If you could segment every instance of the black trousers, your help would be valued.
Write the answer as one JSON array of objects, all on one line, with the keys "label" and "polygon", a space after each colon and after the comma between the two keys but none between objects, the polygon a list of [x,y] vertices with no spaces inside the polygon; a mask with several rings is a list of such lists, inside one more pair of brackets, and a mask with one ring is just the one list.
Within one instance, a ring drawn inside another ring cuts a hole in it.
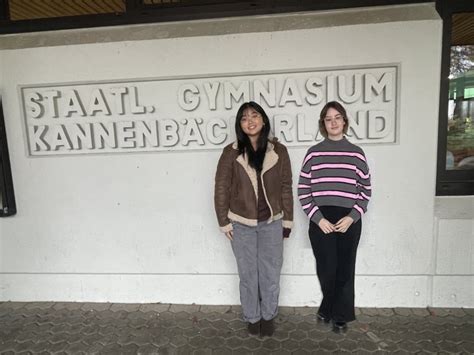
[{"label": "black trousers", "polygon": [[[309,235],[317,267],[317,274],[321,287],[323,297],[318,313],[335,321],[342,321],[347,322],[355,320],[354,303],[354,289],[355,267],[357,249],[360,237],[362,224],[360,219],[359,221],[351,225],[349,229],[344,233],[335,232],[325,235],[316,223],[310,221],[309,231]],[[324,217],[334,224],[343,217],[348,215],[351,209],[334,206],[322,206],[320,209]]]}]

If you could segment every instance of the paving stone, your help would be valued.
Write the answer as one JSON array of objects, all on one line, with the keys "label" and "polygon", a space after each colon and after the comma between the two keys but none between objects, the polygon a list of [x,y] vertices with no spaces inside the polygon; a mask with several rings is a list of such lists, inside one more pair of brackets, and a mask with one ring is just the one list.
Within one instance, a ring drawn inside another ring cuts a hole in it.
[{"label": "paving stone", "polygon": [[15,338],[16,342],[20,343],[28,341],[35,338],[35,334],[33,332],[25,331],[23,332],[19,332],[17,336]]},{"label": "paving stone", "polygon": [[76,354],[80,352],[84,352],[87,351],[87,345],[84,345],[86,344],[79,342],[75,342],[77,343],[70,344],[66,347],[64,351],[68,353],[71,353]]},{"label": "paving stone", "polygon": [[98,342],[99,342],[105,346],[112,344],[118,343],[117,342],[118,338],[120,338],[116,335],[114,334],[110,334],[102,337]]},{"label": "paving stone", "polygon": [[426,317],[430,315],[430,311],[426,308],[411,308],[412,312],[415,316],[422,317]]},{"label": "paving stone", "polygon": [[18,310],[26,306],[27,303],[23,302],[2,302],[0,305],[0,309],[5,309],[9,310],[14,311]]},{"label": "paving stone", "polygon": [[391,308],[377,308],[378,314],[380,316],[386,317],[393,316],[394,314],[394,310]]},{"label": "paving stone", "polygon": [[383,340],[389,340],[396,343],[401,341],[404,339],[403,334],[389,330],[387,331],[385,331],[380,334],[380,338]]},{"label": "paving stone", "polygon": [[289,339],[289,331],[286,330],[281,328],[279,325],[277,328],[276,326],[275,334],[274,332],[273,338],[279,341],[283,341],[284,340]]},{"label": "paving stone", "polygon": [[[203,313],[214,313],[212,312],[221,313],[225,313],[231,310],[231,306],[217,305],[218,306],[205,305],[201,305],[199,311]],[[240,308],[238,313],[242,312]]]},{"label": "paving stone", "polygon": [[31,302],[25,304],[24,308],[30,310],[34,309],[38,309],[42,310],[51,308],[55,303],[53,302]]},{"label": "paving stone", "polygon": [[310,324],[305,322],[300,323],[296,324],[295,329],[303,331],[309,331],[315,328],[315,326],[314,324]]},{"label": "paving stone", "polygon": [[238,314],[241,314],[242,312],[242,307],[239,305],[232,305],[231,308],[231,312]]},{"label": "paving stone", "polygon": [[121,349],[121,347],[117,344],[109,344],[105,346],[104,346],[101,351],[101,355],[105,354],[108,355],[115,355],[120,353]]},{"label": "paving stone", "polygon": [[[326,336],[325,333],[327,334],[330,330],[321,328],[322,329],[320,329],[317,328],[312,330],[307,333],[310,340],[317,340],[321,339]],[[290,339],[292,338],[290,333]]]},{"label": "paving stone", "polygon": [[272,355],[287,355],[291,354],[291,352],[287,350],[283,349],[279,349],[277,350],[272,352]]},{"label": "paving stone", "polygon": [[137,355],[158,355],[159,353],[159,347],[152,344],[145,344],[147,345],[139,346],[137,350]]},{"label": "paving stone", "polygon": [[[192,338],[198,335],[200,335],[199,333],[199,329],[195,328],[187,328],[182,330],[182,335],[188,338]],[[172,329],[172,332],[174,332],[174,329]],[[175,328],[178,329],[182,329],[180,328]]]},{"label": "paving stone", "polygon": [[228,312],[221,314],[221,318],[225,321],[230,322],[236,320],[242,320],[242,318],[239,314],[231,312]]},{"label": "paving stone", "polygon": [[440,317],[454,316],[458,317],[462,317],[466,315],[465,311],[461,308],[429,308],[430,313],[433,315]]},{"label": "paving stone", "polygon": [[208,321],[212,321],[221,320],[221,313],[213,312],[209,312],[211,313],[203,313],[203,319],[207,320]]},{"label": "paving stone", "polygon": [[[460,348],[462,353],[463,352],[470,354],[474,354],[474,341],[470,340],[472,341],[465,341],[460,344],[459,344],[458,348]],[[472,333],[470,336],[471,340],[472,338]]]},{"label": "paving stone", "polygon": [[187,344],[188,339],[181,335],[177,335],[170,338],[170,344],[176,347],[179,347],[184,345]]},{"label": "paving stone", "polygon": [[427,340],[423,340],[416,344],[425,351],[436,353],[439,351],[439,347],[433,341]]},{"label": "paving stone", "polygon": [[194,323],[192,320],[188,319],[177,319],[175,323],[177,327],[181,328],[182,329],[188,329],[193,328],[194,324]]},{"label": "paving stone", "polygon": [[48,350],[49,351],[52,353],[56,353],[59,352],[64,351],[69,344],[65,341],[61,341],[63,342],[60,342],[52,344],[49,345]]},{"label": "paving stone", "polygon": [[240,312],[230,306],[177,306],[171,312],[171,306],[159,304],[118,306],[112,311],[112,304],[58,303],[33,303],[15,304],[9,309],[10,302],[0,303],[0,353],[6,353],[10,351],[14,354],[28,353],[121,354],[204,354],[217,353],[232,354],[345,353],[435,353],[473,353],[474,313],[469,309],[408,309],[404,308],[386,309],[361,309],[357,321],[351,324],[346,334],[334,334],[330,327],[317,323],[315,316],[317,308],[303,307],[295,309],[290,307],[282,308],[276,319],[276,331],[273,337],[262,338],[248,335],[245,322],[240,321]]},{"label": "paving stone", "polygon": [[258,349],[262,346],[262,341],[257,339],[253,337],[252,338],[246,339],[243,345],[246,349],[248,349],[252,351],[254,351]]},{"label": "paving stone", "polygon": [[462,309],[466,315],[470,316],[474,316],[474,308],[462,308]]},{"label": "paving stone", "polygon": [[67,337],[67,341],[70,343],[74,343],[83,341],[84,337],[84,334],[77,333],[75,334],[68,334]]},{"label": "paving stone", "polygon": [[358,316],[357,319],[359,323],[364,323],[368,324],[372,323],[376,321],[376,318],[374,316],[370,316],[365,314],[362,314]]},{"label": "paving stone", "polygon": [[111,304],[109,309],[113,312],[121,311],[130,312],[138,311],[140,307],[140,304],[120,303],[115,303]]},{"label": "paving stone", "polygon": [[441,351],[444,351],[450,353],[454,353],[458,352],[458,348],[456,344],[448,341],[443,340],[438,343],[437,344],[437,345]]},{"label": "paving stone", "polygon": [[110,309],[110,308],[112,304],[110,303],[83,303],[83,304],[80,309],[81,310],[85,312],[89,312],[104,311]]},{"label": "paving stone", "polygon": [[295,314],[288,316],[287,320],[292,323],[299,323],[303,322],[304,319],[303,316]]},{"label": "paving stone", "polygon": [[270,350],[261,348],[252,353],[255,355],[271,355],[273,353],[272,350]]},{"label": "paving stone", "polygon": [[403,340],[401,342],[397,344],[397,346],[399,349],[408,353],[416,353],[422,350],[422,348],[416,343],[411,341]]},{"label": "paving stone", "polygon": [[289,333],[291,339],[296,339],[294,340],[300,341],[307,338],[307,332],[303,331],[299,331],[295,330]]},{"label": "paving stone", "polygon": [[393,310],[395,314],[402,316],[410,316],[414,313],[412,313],[412,309],[408,308],[394,308]]},{"label": "paving stone", "polygon": [[314,325],[318,324],[318,322],[317,318],[315,314],[312,314],[304,316],[303,321],[306,323],[310,324],[314,326]]},{"label": "paving stone", "polygon": [[222,337],[217,337],[218,336],[214,337],[205,339],[207,340],[206,346],[211,349],[216,349],[222,347],[223,344],[225,344],[225,339]]},{"label": "paving stone", "polygon": [[291,315],[295,314],[295,311],[293,307],[279,307],[279,312],[278,310],[279,315]]},{"label": "paving stone", "polygon": [[348,351],[350,352],[355,351],[359,349],[358,342],[353,340],[348,339],[346,338],[347,339],[342,339],[342,341],[337,343],[339,344],[338,345],[339,349]]},{"label": "paving stone", "polygon": [[242,346],[243,344],[243,340],[240,338],[236,337],[233,337],[226,339],[226,346],[230,349],[235,349]]},{"label": "paving stone", "polygon": [[199,311],[200,307],[199,305],[191,304],[193,305],[174,304],[173,303],[170,307],[170,312],[178,313],[179,312],[193,313]]},{"label": "paving stone", "polygon": [[378,349],[378,347],[377,343],[374,342],[369,340],[362,340],[358,342],[358,346],[360,350],[361,349],[362,352],[372,352]]},{"label": "paving stone", "polygon": [[230,329],[227,327],[228,323],[221,319],[214,321],[211,322],[211,326],[215,328],[216,329],[225,329],[223,328]]},{"label": "paving stone", "polygon": [[246,329],[247,327],[247,325],[243,322],[239,320],[234,320],[230,322],[229,321],[228,326],[229,328],[235,331],[238,330],[242,329]]},{"label": "paving stone", "polygon": [[299,343],[300,348],[307,351],[314,352],[319,348],[319,344],[318,343],[314,341],[309,339],[305,339]]},{"label": "paving stone", "polygon": [[[36,341],[32,347],[27,350],[29,350],[34,353],[40,353],[49,349],[49,343],[46,341],[38,341],[37,343]],[[0,348],[1,350],[1,345]]]},{"label": "paving stone", "polygon": [[281,343],[278,341],[274,339],[270,338],[265,338],[262,343],[261,347],[264,349],[272,350],[273,351],[278,349],[281,347]]},{"label": "paving stone", "polygon": [[121,347],[120,352],[122,354],[133,354],[133,355],[137,354],[137,353],[139,346],[134,343],[132,343],[125,346]]},{"label": "paving stone", "polygon": [[361,311],[361,315],[374,316],[378,315],[378,311],[377,308],[362,308]]},{"label": "paving stone", "polygon": [[177,350],[171,346],[167,346],[163,347],[160,347],[158,353],[158,355],[175,355],[177,352]]},{"label": "paving stone", "polygon": [[103,337],[103,336],[97,333],[93,333],[95,334],[85,335],[82,340],[85,344],[87,344],[92,345],[98,343]]},{"label": "paving stone", "polygon": [[254,335],[250,335],[247,328],[243,328],[245,329],[240,329],[235,331],[231,331],[231,335],[232,334],[237,337],[245,340],[249,338],[250,337],[255,337]]},{"label": "paving stone", "polygon": [[56,310],[68,310],[70,311],[79,309],[84,305],[83,303],[67,302],[57,302],[51,307],[54,308]]},{"label": "paving stone", "polygon": [[229,349],[225,348],[226,347],[223,347],[214,349],[213,350],[212,354],[215,355],[229,355]]},{"label": "paving stone", "polygon": [[155,304],[141,304],[138,310],[144,313],[150,312],[159,313],[169,311],[171,305],[169,304],[153,303]]},{"label": "paving stone", "polygon": [[296,327],[294,323],[291,323],[287,320],[282,322],[279,321],[276,325],[277,329],[290,332],[296,329]]},{"label": "paving stone", "polygon": [[13,340],[5,340],[4,338],[0,338],[0,350],[3,351],[10,351],[14,350],[17,343],[12,339]]},{"label": "paving stone", "polygon": [[314,315],[315,313],[315,312],[314,308],[310,307],[294,307],[294,314],[304,316],[310,315]]},{"label": "paving stone", "polygon": [[337,343],[331,340],[326,339],[318,342],[319,347],[323,350],[330,351],[335,351],[339,348],[338,347]]}]

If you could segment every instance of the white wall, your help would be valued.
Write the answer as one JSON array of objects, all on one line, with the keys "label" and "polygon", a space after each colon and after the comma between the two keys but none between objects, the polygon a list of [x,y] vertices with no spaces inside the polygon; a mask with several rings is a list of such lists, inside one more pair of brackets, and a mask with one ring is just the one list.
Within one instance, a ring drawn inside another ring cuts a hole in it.
[{"label": "white wall", "polygon": [[[455,301],[441,299],[433,279],[436,261],[451,255],[436,256],[434,218],[439,76],[442,22],[438,19],[417,20],[278,31],[119,42],[3,50],[0,54],[0,85],[2,89],[18,212],[16,216],[0,219],[0,300],[147,302],[222,304],[239,304],[235,262],[228,242],[218,230],[213,209],[213,178],[220,151],[198,151],[69,156],[31,157],[27,154],[25,127],[20,111],[18,86],[69,82],[202,75],[309,68],[334,68],[396,63],[400,65],[399,120],[399,142],[394,144],[364,146],[373,174],[374,196],[365,219],[357,262],[356,300],[357,306],[422,306],[431,305],[474,306],[465,286]],[[307,221],[295,200],[295,227],[289,240],[285,241],[285,260],[283,269],[281,305],[318,305],[320,298],[311,248],[307,236]],[[292,147],[290,152],[295,178],[307,147]],[[462,283],[450,274],[459,274],[456,263],[444,269],[446,282],[456,287]],[[457,227],[470,229],[468,223]],[[472,276],[472,267],[466,271]]]}]

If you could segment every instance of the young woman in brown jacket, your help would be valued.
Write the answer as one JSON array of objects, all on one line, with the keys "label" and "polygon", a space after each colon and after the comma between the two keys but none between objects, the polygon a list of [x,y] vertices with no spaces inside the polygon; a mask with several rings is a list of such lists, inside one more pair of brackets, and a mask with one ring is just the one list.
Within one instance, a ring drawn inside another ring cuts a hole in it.
[{"label": "young woman in brown jacket", "polygon": [[240,296],[244,320],[248,323],[249,333],[254,335],[271,336],[274,331],[274,319],[278,311],[279,287],[280,275],[283,259],[283,237],[289,237],[293,221],[293,201],[291,165],[286,147],[275,140],[269,140],[270,124],[268,117],[262,107],[253,101],[242,104],[237,113],[235,126],[237,141],[225,147],[219,161],[215,179],[215,208],[220,229],[230,241],[237,263],[240,281]]}]

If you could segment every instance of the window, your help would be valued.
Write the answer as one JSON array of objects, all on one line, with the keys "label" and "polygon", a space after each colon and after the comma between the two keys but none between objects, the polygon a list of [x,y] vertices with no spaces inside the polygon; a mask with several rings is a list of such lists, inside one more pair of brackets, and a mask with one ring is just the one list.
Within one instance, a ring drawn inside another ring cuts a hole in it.
[{"label": "window", "polygon": [[472,3],[461,1],[445,2],[444,8],[438,9],[443,17],[443,43],[442,74],[439,120],[437,195],[474,195],[474,189],[474,7]]},{"label": "window", "polygon": [[474,170],[474,62],[474,45],[452,45],[450,57],[451,57],[449,81],[449,92],[447,136],[446,167],[447,170]]},{"label": "window", "polygon": [[13,189],[11,170],[10,166],[4,121],[2,105],[0,100],[0,217],[4,217],[16,214],[16,207]]}]

